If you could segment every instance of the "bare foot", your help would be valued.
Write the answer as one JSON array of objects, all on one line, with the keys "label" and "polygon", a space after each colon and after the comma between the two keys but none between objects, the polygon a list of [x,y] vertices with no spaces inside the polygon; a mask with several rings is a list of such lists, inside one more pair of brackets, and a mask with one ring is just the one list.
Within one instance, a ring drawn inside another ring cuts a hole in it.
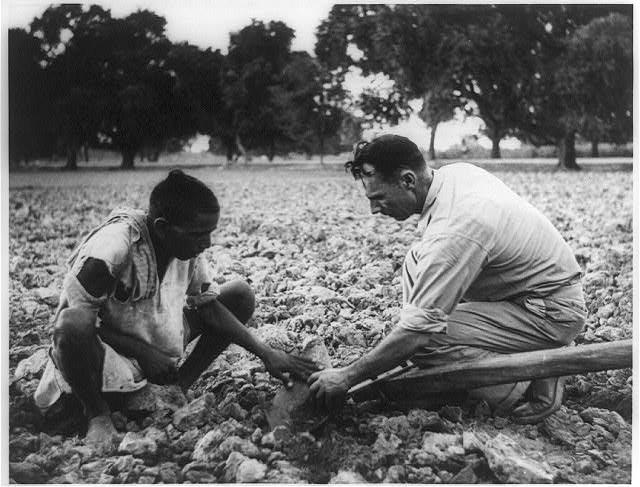
[{"label": "bare foot", "polygon": [[89,420],[87,433],[85,439],[85,444],[88,446],[101,451],[108,451],[113,448],[118,436],[117,431],[111,419],[110,415],[100,415],[94,417]]}]

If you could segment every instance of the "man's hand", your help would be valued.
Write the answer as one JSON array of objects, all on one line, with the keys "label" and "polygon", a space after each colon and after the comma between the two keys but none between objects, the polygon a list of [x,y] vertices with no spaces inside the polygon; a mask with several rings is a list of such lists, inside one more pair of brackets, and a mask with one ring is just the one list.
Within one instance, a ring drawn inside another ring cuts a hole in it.
[{"label": "man's hand", "polygon": [[336,368],[329,368],[313,373],[307,381],[310,387],[310,392],[315,399],[317,404],[329,410],[336,410],[340,408],[345,400],[347,391],[349,390],[349,384],[344,369]]},{"label": "man's hand", "polygon": [[177,382],[178,378],[178,369],[174,360],[166,355],[153,349],[149,348],[140,353],[136,358],[146,377],[149,381],[155,384],[172,384]]},{"label": "man's hand", "polygon": [[293,383],[291,379],[291,374],[303,381],[307,380],[310,374],[318,370],[318,366],[311,360],[286,353],[280,350],[275,349],[271,349],[264,358],[264,362],[267,369],[270,374],[279,379],[284,383],[286,387],[292,387]]},{"label": "man's hand", "polygon": [[109,345],[119,354],[136,359],[146,378],[151,382],[157,384],[172,384],[177,382],[178,378],[178,371],[175,360],[164,353],[154,346],[137,338],[115,332],[105,326],[98,327],[99,336],[105,343]]}]

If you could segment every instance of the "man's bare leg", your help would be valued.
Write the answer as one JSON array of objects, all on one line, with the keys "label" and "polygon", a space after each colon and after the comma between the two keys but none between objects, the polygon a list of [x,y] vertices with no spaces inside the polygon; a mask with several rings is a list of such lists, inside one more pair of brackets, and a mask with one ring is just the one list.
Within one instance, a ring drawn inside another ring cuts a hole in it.
[{"label": "man's bare leg", "polygon": [[53,357],[56,365],[71,388],[82,404],[88,420],[88,429],[85,441],[88,445],[98,448],[111,448],[117,433],[110,416],[110,409],[101,392],[102,373],[105,351],[98,341],[95,326],[95,315],[87,310],[69,308],[62,311],[54,329],[53,344]]},{"label": "man's bare leg", "polygon": [[[192,352],[179,369],[179,383],[183,391],[186,391],[209,366],[230,344],[230,340],[224,337],[203,332],[200,337]],[[234,281],[224,284],[221,288],[217,301],[224,305],[241,323],[246,324],[253,314],[255,307],[255,297],[253,291],[245,281]],[[195,329],[206,330],[204,325],[193,323]],[[191,316],[189,320],[198,320],[198,316]]]}]

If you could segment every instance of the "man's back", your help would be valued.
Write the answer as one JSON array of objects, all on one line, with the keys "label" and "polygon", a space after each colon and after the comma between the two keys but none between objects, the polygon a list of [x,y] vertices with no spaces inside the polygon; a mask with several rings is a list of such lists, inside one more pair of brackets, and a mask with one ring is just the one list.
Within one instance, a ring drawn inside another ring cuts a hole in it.
[{"label": "man's back", "polygon": [[464,299],[482,301],[497,301],[528,294],[545,295],[580,277],[580,269],[570,248],[559,233],[542,213],[512,191],[497,178],[486,171],[470,164],[461,163],[448,165],[434,172],[434,178],[422,217],[423,222],[426,226],[422,240],[414,248],[414,253],[426,248],[439,239],[451,239],[453,245],[449,250],[455,252],[456,242],[472,242],[484,257],[478,273],[464,292]]}]

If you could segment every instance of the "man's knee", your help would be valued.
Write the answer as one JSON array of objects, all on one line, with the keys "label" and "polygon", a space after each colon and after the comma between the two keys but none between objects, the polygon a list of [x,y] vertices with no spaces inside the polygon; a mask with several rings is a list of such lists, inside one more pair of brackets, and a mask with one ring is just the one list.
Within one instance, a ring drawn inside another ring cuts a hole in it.
[{"label": "man's knee", "polygon": [[572,321],[561,323],[557,323],[553,330],[555,333],[555,339],[558,346],[569,346],[573,344],[577,336],[584,330],[586,322],[586,313],[582,316],[578,316]]},{"label": "man's knee", "polygon": [[254,292],[247,282],[240,280],[236,280],[225,284],[221,286],[219,295],[217,300],[230,310],[242,323],[246,323],[251,317],[255,309],[255,296]]},{"label": "man's knee", "polygon": [[84,346],[96,336],[95,325],[96,317],[94,313],[88,310],[73,308],[68,308],[61,311],[54,328],[53,339],[55,348],[64,350],[76,346]]}]

